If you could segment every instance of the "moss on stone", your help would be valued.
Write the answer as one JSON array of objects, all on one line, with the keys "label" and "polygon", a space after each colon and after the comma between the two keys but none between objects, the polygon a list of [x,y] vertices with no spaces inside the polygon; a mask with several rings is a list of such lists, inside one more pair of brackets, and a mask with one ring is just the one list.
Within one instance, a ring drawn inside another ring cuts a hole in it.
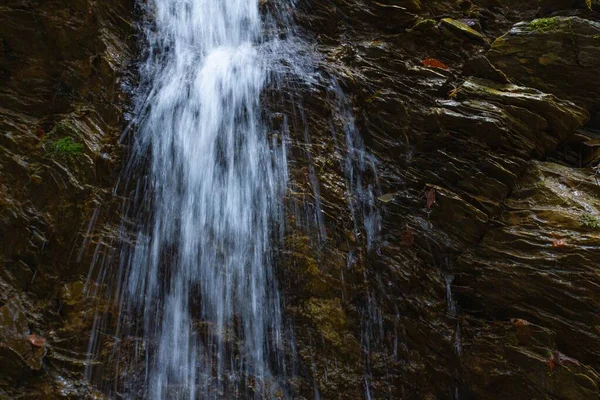
[{"label": "moss on stone", "polygon": [[538,62],[542,65],[549,65],[561,60],[561,58],[558,54],[554,53],[547,53],[540,57],[539,56]]},{"label": "moss on stone", "polygon": [[583,214],[580,219],[581,225],[587,228],[596,229],[600,229],[600,219],[590,214]]},{"label": "moss on stone", "polygon": [[77,133],[75,128],[69,120],[63,120],[58,122],[48,134],[46,138],[46,148],[48,153],[54,156],[63,157],[76,157],[84,153],[84,145],[75,140],[74,137]]},{"label": "moss on stone", "polygon": [[428,31],[436,27],[438,23],[436,20],[432,19],[420,19],[420,20],[416,22],[412,29],[412,30],[422,32]]},{"label": "moss on stone", "polygon": [[77,156],[83,153],[84,147],[81,143],[75,142],[73,138],[69,137],[65,137],[51,142],[50,147],[51,153],[60,156]]},{"label": "moss on stone", "polygon": [[348,357],[354,358],[360,355],[360,345],[353,336],[350,329],[351,324],[339,298],[330,299],[316,298],[310,298],[306,304],[305,309],[306,316],[312,321],[317,330],[322,336],[325,341],[339,354],[343,354]]},{"label": "moss on stone", "polygon": [[472,39],[480,40],[487,43],[487,40],[483,34],[475,30],[465,23],[461,21],[450,18],[444,18],[440,21],[443,25],[455,31],[463,34]]},{"label": "moss on stone", "polygon": [[559,19],[556,17],[551,17],[549,18],[542,18],[531,21],[529,27],[534,31],[545,32],[550,31],[556,29],[559,25]]}]

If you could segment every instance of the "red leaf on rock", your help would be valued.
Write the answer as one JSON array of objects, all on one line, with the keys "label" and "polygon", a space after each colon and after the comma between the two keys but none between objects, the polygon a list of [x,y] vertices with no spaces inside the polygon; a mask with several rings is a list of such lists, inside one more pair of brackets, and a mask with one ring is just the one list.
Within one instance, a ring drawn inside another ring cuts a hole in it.
[{"label": "red leaf on rock", "polygon": [[551,373],[553,373],[556,367],[556,363],[553,357],[554,356],[550,356],[546,361],[546,365],[547,364],[549,368]]},{"label": "red leaf on rock", "polygon": [[428,67],[437,68],[447,70],[449,69],[447,65],[440,61],[436,59],[432,58],[427,58],[423,60],[422,61],[423,66]]},{"label": "red leaf on rock", "polygon": [[436,201],[436,193],[435,188],[431,188],[427,190],[426,196],[427,204],[426,202],[427,209],[431,209],[431,208]]},{"label": "red leaf on rock", "polygon": [[530,323],[523,319],[518,318],[514,318],[510,320],[511,324],[515,327],[516,333],[516,337],[519,343],[526,343],[531,335]]},{"label": "red leaf on rock", "polygon": [[560,248],[561,247],[565,247],[567,246],[567,242],[566,239],[562,238],[563,239],[556,239],[552,241],[552,247]]},{"label": "red leaf on rock", "polygon": [[412,246],[414,243],[415,238],[413,229],[408,226],[407,226],[405,231],[404,232],[401,236],[401,243],[407,246]]},{"label": "red leaf on rock", "polygon": [[41,139],[43,139],[45,137],[45,133],[43,129],[42,128],[38,126],[37,128],[36,126],[36,135]]},{"label": "red leaf on rock", "polygon": [[529,325],[529,322],[523,319],[515,318],[514,318],[510,320],[511,323],[518,328],[520,327],[524,327]]},{"label": "red leaf on rock", "polygon": [[46,339],[36,334],[30,334],[27,338],[28,341],[33,345],[37,347],[44,347],[46,344]]}]

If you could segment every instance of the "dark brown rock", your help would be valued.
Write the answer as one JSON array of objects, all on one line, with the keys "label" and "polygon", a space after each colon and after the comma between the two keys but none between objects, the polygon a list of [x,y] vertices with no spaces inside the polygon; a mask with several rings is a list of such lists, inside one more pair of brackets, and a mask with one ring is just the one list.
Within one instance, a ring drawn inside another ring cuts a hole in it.
[{"label": "dark brown rock", "polygon": [[493,64],[515,82],[549,92],[573,101],[586,107],[595,109],[599,106],[600,90],[600,83],[597,72],[600,68],[600,23],[595,21],[578,17],[557,17],[559,16],[518,23],[507,33],[496,40],[487,56]]},{"label": "dark brown rock", "polygon": [[[316,0],[299,4],[295,15],[302,37],[319,51],[316,79],[311,85],[284,84],[264,95],[274,130],[290,129],[291,188],[286,198],[287,216],[284,248],[278,249],[278,275],[292,338],[286,340],[294,398],[320,398],[463,399],[590,399],[599,397],[598,276],[597,270],[600,197],[594,169],[573,164],[563,151],[565,142],[593,146],[594,123],[599,105],[597,16],[577,2],[542,2],[541,10],[537,0],[411,1]],[[0,397],[83,398],[93,393],[81,380],[93,314],[104,311],[108,322],[114,310],[81,294],[93,253],[108,260],[118,214],[111,192],[120,166],[118,140],[126,97],[118,87],[132,51],[127,38],[131,31],[132,3],[78,1],[10,2],[0,7],[0,242],[3,249],[0,272],[1,367],[15,373],[0,376]],[[358,214],[349,211],[350,192],[344,167],[346,131],[350,111],[369,153],[376,156],[375,169],[360,172],[373,189],[381,217],[381,231],[375,245],[369,245]],[[125,357],[135,350],[136,336],[117,343],[108,336],[101,341],[103,355],[118,349]],[[114,365],[99,365],[99,386],[115,386]],[[33,346],[27,338],[33,333],[45,339],[45,346]],[[346,95],[345,103],[335,96],[332,77]],[[538,15],[557,12],[565,15],[531,22]],[[212,329],[198,321],[199,333]]]},{"label": "dark brown rock", "polygon": [[[92,220],[100,225],[118,223],[119,215],[108,213],[121,152],[117,142],[122,129],[127,96],[121,89],[128,63],[131,58],[133,2],[90,2],[85,0],[32,2],[9,0],[0,5],[0,176],[0,288],[0,309],[4,310],[4,320],[0,322],[2,355],[0,362],[0,396],[35,398],[81,398],[86,386],[80,383],[93,313],[84,318],[79,310],[79,319],[65,313],[75,300],[61,300],[61,287],[72,287],[87,276],[94,248],[82,246],[97,238],[85,238]],[[109,227],[104,236],[111,236]]]}]

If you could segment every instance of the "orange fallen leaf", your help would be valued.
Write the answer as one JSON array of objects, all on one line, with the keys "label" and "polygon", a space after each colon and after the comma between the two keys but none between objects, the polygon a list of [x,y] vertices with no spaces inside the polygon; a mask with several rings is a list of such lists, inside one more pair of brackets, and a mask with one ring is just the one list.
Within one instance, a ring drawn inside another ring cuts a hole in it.
[{"label": "orange fallen leaf", "polygon": [[523,319],[515,318],[514,318],[509,321],[517,328],[522,327],[524,327],[529,325],[529,322]]},{"label": "orange fallen leaf", "polygon": [[454,98],[458,95],[459,89],[460,88],[456,88],[452,90],[448,93],[448,95],[450,98]]},{"label": "orange fallen leaf", "polygon": [[37,347],[44,347],[46,344],[46,339],[36,334],[30,334],[27,338],[28,341],[33,345]]},{"label": "orange fallen leaf", "polygon": [[404,232],[401,236],[401,243],[407,246],[412,246],[414,243],[415,238],[413,229],[408,226],[407,226],[405,231]]},{"label": "orange fallen leaf", "polygon": [[567,242],[566,239],[562,238],[563,239],[556,239],[552,241],[552,247],[560,248],[561,247],[565,247],[567,246]]},{"label": "orange fallen leaf", "polygon": [[427,209],[431,209],[431,208],[436,202],[436,193],[435,188],[431,188],[427,190],[426,197],[426,203]]},{"label": "orange fallen leaf", "polygon": [[437,68],[447,70],[449,69],[447,65],[440,61],[436,59],[432,58],[427,58],[423,60],[422,61],[423,66],[428,67]]},{"label": "orange fallen leaf", "polygon": [[531,335],[530,323],[523,319],[518,318],[514,318],[510,320],[511,324],[515,327],[516,334],[516,338],[519,343],[526,343]]},{"label": "orange fallen leaf", "polygon": [[45,133],[43,129],[42,128],[38,126],[37,128],[36,126],[36,135],[41,139],[43,139],[45,137]]},{"label": "orange fallen leaf", "polygon": [[547,364],[549,368],[551,373],[553,373],[556,367],[556,363],[553,356],[551,356],[546,360],[546,364]]}]

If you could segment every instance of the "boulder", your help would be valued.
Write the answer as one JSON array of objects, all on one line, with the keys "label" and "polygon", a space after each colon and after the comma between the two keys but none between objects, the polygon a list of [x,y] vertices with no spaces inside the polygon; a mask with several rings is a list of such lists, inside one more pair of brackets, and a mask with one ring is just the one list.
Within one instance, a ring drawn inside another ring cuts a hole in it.
[{"label": "boulder", "polygon": [[598,74],[600,67],[600,22],[578,17],[565,17],[558,16],[517,23],[505,34],[494,41],[487,56],[494,66],[506,74],[513,82],[536,88],[572,101],[589,109],[597,109],[600,105],[600,81]]}]

